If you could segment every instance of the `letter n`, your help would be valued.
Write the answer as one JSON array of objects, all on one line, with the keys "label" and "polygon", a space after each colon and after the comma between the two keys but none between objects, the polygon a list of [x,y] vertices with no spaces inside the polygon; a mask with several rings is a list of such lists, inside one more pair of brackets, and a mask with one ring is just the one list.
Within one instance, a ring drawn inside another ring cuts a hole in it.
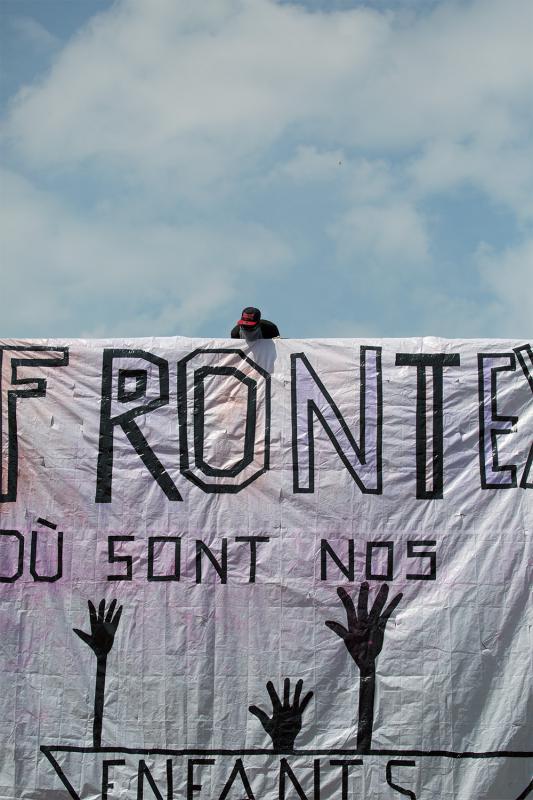
[{"label": "letter n", "polygon": [[382,494],[382,429],[383,413],[381,347],[360,346],[359,422],[358,443],[349,428],[338,407],[304,353],[291,354],[291,384],[293,487],[294,493],[313,493],[315,485],[315,428],[317,421],[322,426],[344,466],[363,493]]}]

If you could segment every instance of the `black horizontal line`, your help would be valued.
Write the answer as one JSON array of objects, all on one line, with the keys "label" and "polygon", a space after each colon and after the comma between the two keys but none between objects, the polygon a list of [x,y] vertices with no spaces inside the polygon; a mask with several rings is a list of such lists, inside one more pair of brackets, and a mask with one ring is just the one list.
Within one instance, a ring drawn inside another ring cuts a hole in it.
[{"label": "black horizontal line", "polygon": [[516,751],[460,752],[441,750],[424,750],[374,749],[363,753],[356,750],[338,749],[297,750],[292,752],[276,752],[271,749],[264,748],[254,749],[202,749],[198,748],[184,749],[115,747],[109,746],[97,748],[70,745],[60,746],[43,746],[39,749],[44,753],[50,753],[73,752],[91,754],[120,753],[138,755],[159,755],[176,756],[203,755],[236,756],[253,755],[294,756],[398,756],[439,757],[457,759],[520,758],[533,758],[533,751]]},{"label": "black horizontal line", "polygon": [[37,517],[37,523],[44,526],[48,527],[54,530],[58,529],[57,528],[57,524],[52,523],[47,520],[43,518],[39,517],[38,519]]}]

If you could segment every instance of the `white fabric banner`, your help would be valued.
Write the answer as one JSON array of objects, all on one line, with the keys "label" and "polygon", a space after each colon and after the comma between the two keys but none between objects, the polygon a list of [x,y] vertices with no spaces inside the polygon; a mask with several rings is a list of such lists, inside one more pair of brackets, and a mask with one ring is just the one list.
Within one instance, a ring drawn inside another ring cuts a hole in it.
[{"label": "white fabric banner", "polygon": [[521,800],[533,794],[531,590],[533,507],[533,354],[530,342],[438,339],[240,341],[150,337],[136,340],[1,341],[0,594],[0,800],[334,800],[411,798],[415,800]]}]

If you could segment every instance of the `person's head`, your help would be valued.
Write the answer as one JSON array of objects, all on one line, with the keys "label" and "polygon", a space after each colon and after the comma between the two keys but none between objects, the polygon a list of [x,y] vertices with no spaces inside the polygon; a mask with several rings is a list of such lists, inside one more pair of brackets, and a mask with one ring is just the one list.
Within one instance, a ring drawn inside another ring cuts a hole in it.
[{"label": "person's head", "polygon": [[261,318],[261,313],[259,309],[254,307],[247,307],[243,309],[241,317],[238,322],[238,324],[244,333],[253,334],[259,326]]}]

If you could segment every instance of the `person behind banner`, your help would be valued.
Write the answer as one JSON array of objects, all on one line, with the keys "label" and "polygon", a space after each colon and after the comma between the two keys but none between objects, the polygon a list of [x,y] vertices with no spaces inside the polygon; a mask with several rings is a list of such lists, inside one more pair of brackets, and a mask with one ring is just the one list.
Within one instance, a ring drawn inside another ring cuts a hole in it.
[{"label": "person behind banner", "polygon": [[238,339],[244,339],[248,341],[253,341],[261,339],[272,339],[280,336],[278,328],[275,324],[268,320],[261,318],[261,312],[258,308],[252,307],[247,307],[243,309],[241,317],[235,326],[231,331],[231,338]]}]

